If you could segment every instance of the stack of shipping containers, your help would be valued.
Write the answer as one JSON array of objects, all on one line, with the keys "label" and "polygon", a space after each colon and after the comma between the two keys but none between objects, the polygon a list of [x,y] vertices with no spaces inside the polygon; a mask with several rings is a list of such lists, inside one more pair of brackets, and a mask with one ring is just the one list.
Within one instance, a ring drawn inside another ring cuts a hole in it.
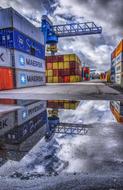
[{"label": "stack of shipping containers", "polygon": [[111,55],[111,81],[116,84],[122,87],[123,87],[123,40],[121,40],[121,41]]},{"label": "stack of shipping containers", "polygon": [[82,79],[83,81],[87,81],[90,80],[90,68],[88,67],[83,67],[82,70]]},{"label": "stack of shipping containers", "polygon": [[80,102],[79,101],[75,101],[61,100],[56,100],[54,101],[47,101],[47,108],[62,109],[71,109],[75,110],[79,104]]},{"label": "stack of shipping containers", "polygon": [[47,83],[64,83],[77,82],[81,81],[82,76],[81,75],[81,62],[77,55],[73,54],[68,54],[66,55],[47,56],[46,59],[46,79]]},{"label": "stack of shipping containers", "polygon": [[13,9],[12,8],[9,8],[5,9],[0,9],[0,90],[17,88],[34,86],[43,85],[45,84],[45,55],[44,38],[43,34],[40,30],[40,29],[36,27],[18,13]]},{"label": "stack of shipping containers", "polygon": [[1,141],[5,144],[20,144],[24,142],[27,138],[33,135],[39,128],[42,135],[42,138],[45,134],[47,122],[47,118],[46,101],[29,101],[17,100],[16,103],[16,105],[23,107],[21,108],[16,111],[10,113],[4,114],[5,115],[0,117],[0,122],[2,126],[2,132],[0,129],[0,133]]}]

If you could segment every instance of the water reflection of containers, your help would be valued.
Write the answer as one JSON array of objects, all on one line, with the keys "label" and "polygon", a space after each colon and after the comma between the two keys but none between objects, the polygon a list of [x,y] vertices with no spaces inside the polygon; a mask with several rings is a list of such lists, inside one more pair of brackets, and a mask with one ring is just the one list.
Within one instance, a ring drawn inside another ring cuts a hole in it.
[{"label": "water reflection of containers", "polygon": [[1,116],[0,119],[0,136],[4,135],[4,134],[13,128],[14,128],[15,124],[15,112],[10,112],[12,113],[7,113]]},{"label": "water reflection of containers", "polygon": [[79,101],[75,101],[61,100],[50,101],[52,100],[48,101],[47,102],[47,107],[49,108],[64,109],[71,109],[75,110],[76,109],[80,102]]},{"label": "water reflection of containers", "polygon": [[20,125],[26,122],[42,112],[42,111],[46,110],[46,101],[38,101],[34,103],[32,103],[30,104],[25,106],[21,109],[17,110],[16,113],[17,125]]},{"label": "water reflection of containers", "polygon": [[36,131],[40,128],[47,123],[47,114],[46,110],[44,111],[31,119],[26,122],[18,127],[16,127],[4,135],[4,142],[10,144],[18,144],[22,142],[26,139]]},{"label": "water reflection of containers", "polygon": [[19,14],[18,12],[11,8],[7,8],[5,9],[1,9],[0,12],[0,29],[7,28],[15,28],[20,31],[21,31],[28,36],[29,36],[37,41],[40,41],[41,39],[41,43],[44,43],[44,38],[42,33],[41,32],[40,28],[35,27],[35,26],[24,17]]},{"label": "water reflection of containers", "polygon": [[38,142],[39,141],[40,141],[42,137],[44,137],[45,134],[46,124],[42,126],[30,136],[26,139],[20,143],[16,144],[9,144],[10,143],[12,142],[8,142],[8,144],[7,143],[7,142],[2,145],[5,147],[3,147],[6,152],[6,156],[7,160],[12,160],[19,161],[34,147]]},{"label": "water reflection of containers", "polygon": [[111,101],[110,103],[110,107],[113,114],[118,122],[123,123],[123,102],[117,101]]}]

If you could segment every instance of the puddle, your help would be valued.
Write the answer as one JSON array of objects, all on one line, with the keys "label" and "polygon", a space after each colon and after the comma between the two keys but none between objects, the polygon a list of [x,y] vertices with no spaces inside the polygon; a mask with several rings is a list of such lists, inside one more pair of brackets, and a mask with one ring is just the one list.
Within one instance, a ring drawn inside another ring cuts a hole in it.
[{"label": "puddle", "polygon": [[28,178],[32,176],[53,175],[57,175],[62,172],[68,172],[97,173],[123,173],[123,150],[122,146],[123,142],[123,101],[93,101],[89,100],[75,101],[71,101],[65,100],[61,101],[55,100],[56,101],[18,100],[0,100],[0,176],[7,176],[24,178]]}]

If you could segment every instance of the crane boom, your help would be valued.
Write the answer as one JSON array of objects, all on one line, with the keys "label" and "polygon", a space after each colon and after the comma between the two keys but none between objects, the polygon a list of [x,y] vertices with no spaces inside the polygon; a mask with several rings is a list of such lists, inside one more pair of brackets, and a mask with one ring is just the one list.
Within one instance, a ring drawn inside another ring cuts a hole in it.
[{"label": "crane boom", "polygon": [[102,33],[102,27],[95,26],[97,25],[93,22],[85,22],[83,23],[75,23],[60,25],[55,25],[53,26],[53,30],[58,37],[66,37],[73,36],[86,35],[97,34]]}]

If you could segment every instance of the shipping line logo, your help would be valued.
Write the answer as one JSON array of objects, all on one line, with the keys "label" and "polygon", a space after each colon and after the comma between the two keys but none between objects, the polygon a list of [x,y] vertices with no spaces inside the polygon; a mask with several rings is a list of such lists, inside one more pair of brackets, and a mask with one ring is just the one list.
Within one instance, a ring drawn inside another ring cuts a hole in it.
[{"label": "shipping line logo", "polygon": [[19,62],[21,66],[24,66],[25,65],[25,61],[24,56],[20,55],[19,58]]},{"label": "shipping line logo", "polygon": [[21,74],[20,77],[20,81],[22,85],[26,85],[27,81],[26,74]]}]

